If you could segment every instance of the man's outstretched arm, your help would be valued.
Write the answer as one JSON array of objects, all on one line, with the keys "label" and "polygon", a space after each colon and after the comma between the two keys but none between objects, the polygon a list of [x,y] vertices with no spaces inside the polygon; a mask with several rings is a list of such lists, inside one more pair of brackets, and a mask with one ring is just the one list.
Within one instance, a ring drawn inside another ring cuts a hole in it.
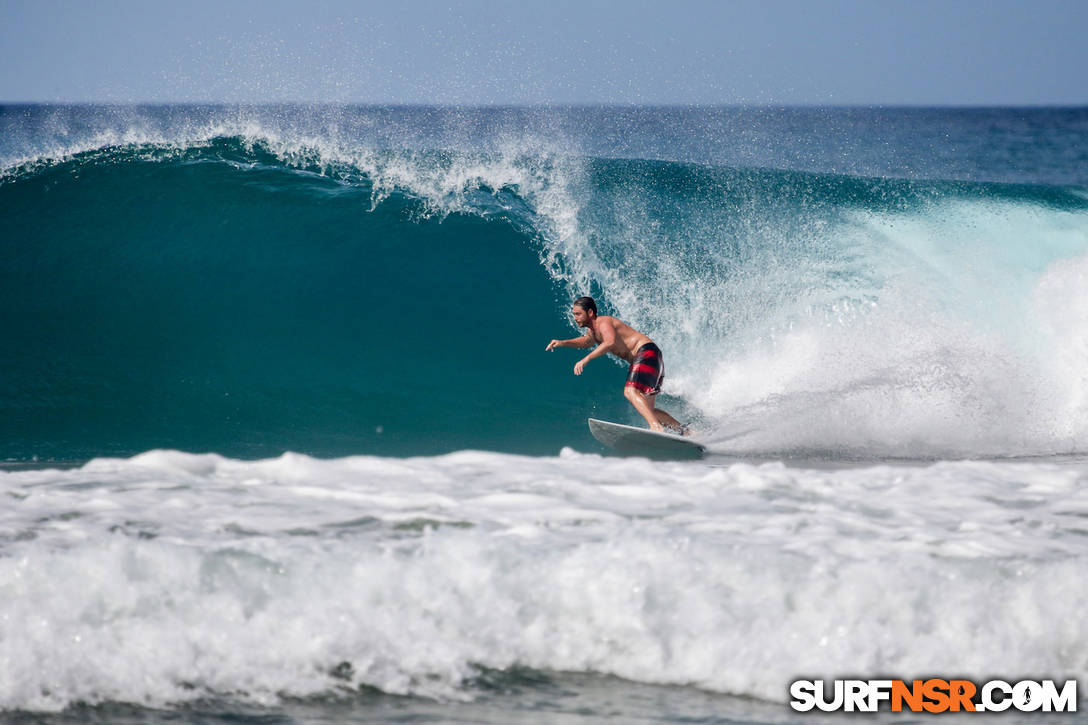
[{"label": "man's outstretched arm", "polygon": [[546,348],[546,351],[551,351],[558,347],[587,348],[593,346],[593,340],[591,336],[587,335],[581,337],[564,340],[553,339]]}]

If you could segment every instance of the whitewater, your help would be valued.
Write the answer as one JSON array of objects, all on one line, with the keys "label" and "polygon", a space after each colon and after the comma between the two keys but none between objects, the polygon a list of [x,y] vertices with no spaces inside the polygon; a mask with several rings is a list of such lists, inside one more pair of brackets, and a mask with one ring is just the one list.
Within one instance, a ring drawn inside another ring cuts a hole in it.
[{"label": "whitewater", "polygon": [[[0,372],[0,715],[46,722],[144,720],[396,721],[595,722],[790,722],[788,683],[799,678],[1083,679],[1088,667],[1084,622],[1088,453],[1088,184],[1084,109],[863,109],[3,106],[0,110],[0,305],[5,321]],[[664,407],[692,422],[711,454],[699,463],[615,457],[588,436],[586,417],[638,422],[622,395],[623,367],[599,360],[574,377],[575,355],[542,352],[548,339],[573,335],[568,304],[582,293],[652,337],[666,353]]]}]

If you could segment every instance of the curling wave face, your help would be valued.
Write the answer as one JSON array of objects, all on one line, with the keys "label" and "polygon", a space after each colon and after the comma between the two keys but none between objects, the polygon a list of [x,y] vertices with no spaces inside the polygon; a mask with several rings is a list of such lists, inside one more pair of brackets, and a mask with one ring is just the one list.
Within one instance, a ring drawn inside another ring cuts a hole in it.
[{"label": "curling wave face", "polygon": [[[842,121],[921,137],[939,127],[957,132],[971,162],[909,152],[904,135],[893,156],[881,158],[876,131],[843,169],[844,136],[830,125],[836,112],[705,111],[373,109],[3,108],[0,237],[5,240],[0,301],[8,319],[0,400],[0,459],[78,459],[167,447],[258,457],[291,450],[322,454],[424,455],[472,447],[543,455],[585,438],[586,415],[622,420],[631,415],[618,396],[619,372],[602,363],[574,379],[568,358],[542,355],[540,341],[563,333],[568,300],[587,292],[665,348],[669,402],[701,427],[714,449],[733,454],[929,458],[1080,453],[1088,444],[1082,353],[1088,347],[1083,278],[1088,241],[1088,199],[1063,140],[1084,118],[1039,111],[1034,133],[1052,143],[1020,177],[1009,172],[1025,130],[1004,115],[906,112],[888,122],[856,111],[838,111]],[[798,130],[819,120],[829,129],[816,146]],[[713,131],[707,138],[684,132],[687,112]],[[967,144],[984,127],[998,152]],[[777,133],[777,151],[759,143]],[[615,123],[632,129],[621,144]]]}]

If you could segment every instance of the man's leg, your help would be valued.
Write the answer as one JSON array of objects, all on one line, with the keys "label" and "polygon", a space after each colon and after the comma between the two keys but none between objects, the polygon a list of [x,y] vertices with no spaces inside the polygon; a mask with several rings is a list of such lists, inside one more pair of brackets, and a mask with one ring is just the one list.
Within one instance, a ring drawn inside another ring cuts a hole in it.
[{"label": "man's leg", "polygon": [[668,413],[660,409],[655,408],[653,411],[659,422],[666,427],[674,428],[678,432],[683,432],[684,428],[683,424]]},{"label": "man's leg", "polygon": [[656,395],[647,395],[642,393],[636,388],[632,386],[625,386],[625,396],[643,417],[653,431],[663,432],[665,427],[673,428],[676,432],[683,434],[684,428],[683,424],[665,411],[655,408]]}]

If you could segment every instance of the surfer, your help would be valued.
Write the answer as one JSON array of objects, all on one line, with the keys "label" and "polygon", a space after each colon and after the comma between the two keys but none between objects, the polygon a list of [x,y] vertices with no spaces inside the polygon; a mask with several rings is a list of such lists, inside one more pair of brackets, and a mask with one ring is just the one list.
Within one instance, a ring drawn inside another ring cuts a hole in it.
[{"label": "surfer", "polygon": [[610,352],[630,364],[624,391],[625,397],[644,418],[652,430],[663,433],[666,426],[682,434],[686,432],[685,427],[668,413],[655,407],[656,395],[660,392],[664,374],[662,352],[650,338],[612,316],[599,316],[594,299],[587,296],[575,300],[571,309],[572,316],[579,327],[586,328],[585,336],[566,340],[552,339],[545,351],[551,351],[558,347],[595,348],[574,366],[574,375],[580,375],[588,362]]}]

